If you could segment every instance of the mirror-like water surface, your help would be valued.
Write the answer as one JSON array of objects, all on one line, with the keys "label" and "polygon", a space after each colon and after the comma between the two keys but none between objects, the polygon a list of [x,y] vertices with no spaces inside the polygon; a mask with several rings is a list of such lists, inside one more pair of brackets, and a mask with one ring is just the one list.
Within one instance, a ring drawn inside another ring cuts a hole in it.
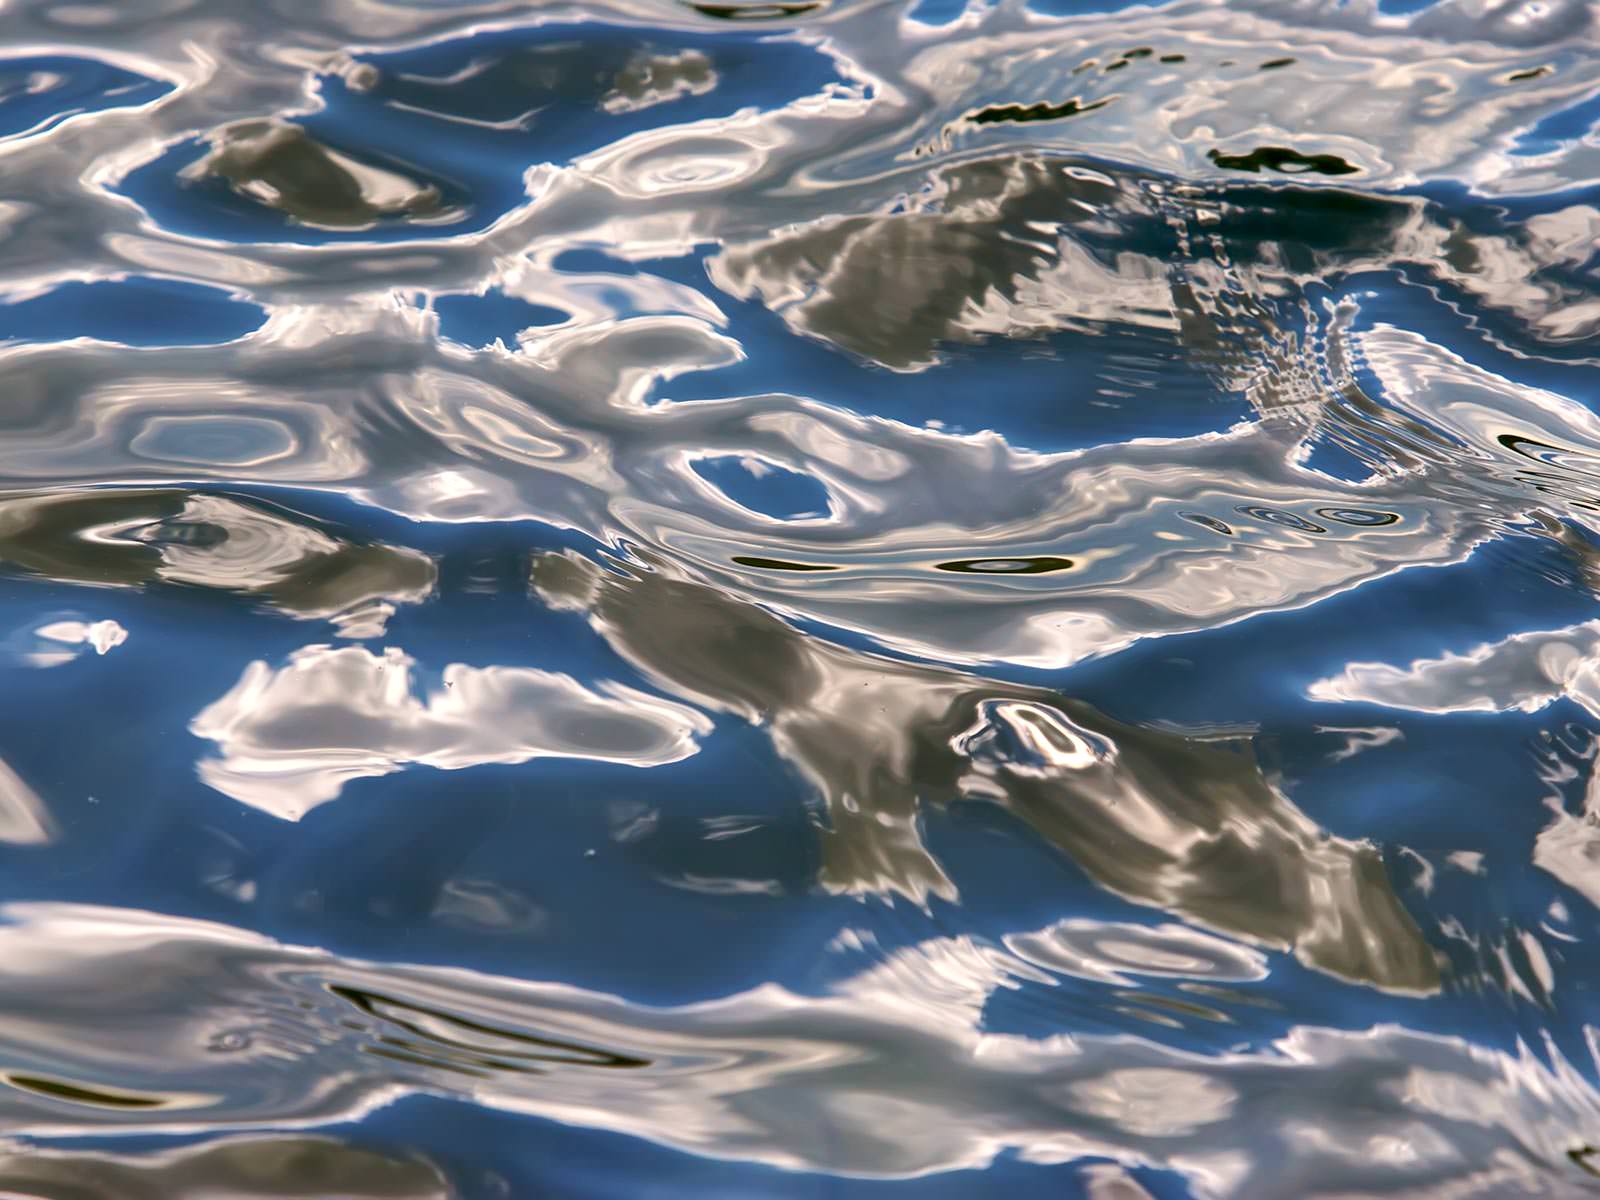
[{"label": "mirror-like water surface", "polygon": [[618,1197],[1566,1197],[1600,1192],[1600,11],[1584,0],[1004,0],[564,1],[17,1],[0,7],[0,1193],[44,1200]]}]

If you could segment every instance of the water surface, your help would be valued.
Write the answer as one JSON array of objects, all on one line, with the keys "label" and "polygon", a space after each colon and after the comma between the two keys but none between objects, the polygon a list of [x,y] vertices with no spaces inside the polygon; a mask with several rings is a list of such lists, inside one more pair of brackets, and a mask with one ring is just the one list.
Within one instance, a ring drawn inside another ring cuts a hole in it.
[{"label": "water surface", "polygon": [[24,1197],[1048,1197],[1577,1196],[1600,1190],[1600,608],[1600,21],[1587,2],[912,0],[222,3],[216,0],[21,1],[0,15],[0,1191]]}]

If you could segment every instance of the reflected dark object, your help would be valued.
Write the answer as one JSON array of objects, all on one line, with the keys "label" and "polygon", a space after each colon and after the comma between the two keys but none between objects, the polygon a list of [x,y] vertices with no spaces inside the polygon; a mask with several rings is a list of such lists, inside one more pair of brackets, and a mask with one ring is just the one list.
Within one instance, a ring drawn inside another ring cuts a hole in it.
[{"label": "reflected dark object", "polygon": [[69,1200],[324,1200],[448,1200],[450,1189],[435,1168],[419,1159],[394,1158],[319,1136],[239,1137],[154,1153],[123,1155],[92,1151],[59,1151],[34,1148],[24,1152],[0,1153],[0,1187],[7,1195]]},{"label": "reflected dark object", "polygon": [[1279,69],[1294,64],[1297,60],[1292,57],[1284,57],[1275,59],[1265,62],[1260,65],[1259,70],[1265,71]]},{"label": "reflected dark object", "polygon": [[3,1076],[5,1082],[14,1087],[65,1102],[103,1108],[124,1109],[145,1109],[166,1107],[171,1102],[167,1098],[109,1091],[101,1088],[13,1072]]},{"label": "reflected dark object", "polygon": [[1524,434],[1499,434],[1496,440],[1500,445],[1516,454],[1542,464],[1587,470],[1600,479],[1600,462],[1591,454],[1546,443]]},{"label": "reflected dark object", "polygon": [[1201,513],[1183,512],[1178,514],[1182,519],[1227,536],[1234,536],[1234,530],[1225,522]]},{"label": "reflected dark object", "polygon": [[1503,447],[1519,457],[1539,465],[1538,470],[1520,466],[1514,473],[1517,478],[1536,491],[1559,501],[1565,506],[1590,511],[1600,508],[1600,456],[1594,452],[1556,445],[1521,434],[1500,434],[1496,440]]},{"label": "reflected dark object", "polygon": [[319,144],[298,125],[274,121],[252,121],[225,128],[212,137],[213,150],[187,173],[192,180],[212,176],[225,180],[238,194],[308,225],[334,229],[367,227],[384,218],[439,216],[442,198],[438,186],[417,182],[396,171],[362,163]]},{"label": "reflected dark object", "polygon": [[951,572],[977,574],[1041,574],[1071,569],[1075,565],[1072,559],[1048,556],[1021,558],[998,558],[957,560],[936,564],[937,569]]},{"label": "reflected dark object", "polygon": [[1136,903],[1159,906],[1221,931],[1292,951],[1309,966],[1343,978],[1397,991],[1428,992],[1440,986],[1435,953],[1391,888],[1381,859],[1372,846],[1328,836],[1264,779],[1242,738],[1198,738],[1122,724],[1058,694],[865,655],[808,639],[766,611],[657,569],[618,574],[573,557],[545,556],[534,563],[533,586],[552,605],[586,610],[604,638],[658,686],[692,702],[734,713],[771,731],[775,748],[819,789],[830,824],[822,833],[822,885],[841,892],[956,897],[956,888],[920,838],[920,806],[978,800],[999,805],[1073,860],[1101,885]]},{"label": "reflected dark object", "polygon": [[807,2],[727,4],[690,3],[689,7],[703,15],[715,19],[735,21],[754,21],[780,19],[806,15],[826,8],[825,0],[810,0]]},{"label": "reflected dark object", "polygon": [[809,564],[768,558],[738,555],[731,557],[736,564],[770,570],[797,571],[803,572],[830,571],[840,569],[836,566],[821,564]]},{"label": "reflected dark object", "polygon": [[651,1066],[647,1059],[501,1027],[345,985],[331,984],[328,990],[364,1013],[402,1031],[410,1036],[381,1035],[367,1050],[381,1056],[403,1055],[408,1062],[479,1074],[504,1071],[540,1074],[553,1065],[631,1069]]},{"label": "reflected dark object", "polygon": [[1547,65],[1542,65],[1538,67],[1512,73],[1506,77],[1506,83],[1524,82],[1543,77],[1552,73],[1553,69]]},{"label": "reflected dark object", "polygon": [[379,544],[357,544],[335,538],[310,521],[254,501],[245,502],[224,495],[168,489],[99,489],[0,497],[0,568],[59,581],[118,586],[137,586],[163,582],[257,594],[282,611],[305,618],[330,617],[371,601],[415,602],[431,592],[436,574],[432,561],[417,552]]},{"label": "reflected dark object", "polygon": [[1243,155],[1225,154],[1217,150],[1209,151],[1208,156],[1219,168],[1257,173],[1263,168],[1289,174],[1311,173],[1333,176],[1357,173],[1359,169],[1341,157],[1331,154],[1317,154],[1307,155],[1287,147],[1265,146]]},{"label": "reflected dark object", "polygon": [[[480,236],[499,226],[505,268],[528,247],[525,209],[580,161],[583,175],[633,136],[682,130],[693,123],[767,112],[808,96],[822,100],[854,85],[839,75],[841,60],[818,46],[774,39],[765,23],[753,19],[744,30],[646,27],[635,18],[609,23],[576,9],[562,21],[468,23],[418,42],[352,35],[350,51],[301,62],[297,94],[310,93],[316,102],[279,107],[196,136],[191,130],[121,176],[115,188],[167,234],[265,247],[291,244],[332,254],[367,247],[326,278],[322,261],[301,260],[295,273],[338,304],[350,286],[435,291],[434,268],[461,286],[436,289],[465,295],[516,294],[496,285]],[[684,183],[677,151],[661,142],[667,174],[645,190],[670,196]],[[377,247],[395,248],[409,242],[423,257],[387,259]],[[572,232],[559,212],[546,232],[561,240]],[[596,217],[608,204],[579,200],[580,210]]]},{"label": "reflected dark object", "polygon": [[1026,155],[1004,155],[964,163],[935,171],[929,191],[910,211],[818,221],[754,243],[729,247],[709,263],[713,280],[729,293],[781,303],[784,318],[802,330],[896,370],[918,370],[934,363],[941,342],[978,342],[985,334],[972,326],[979,307],[1013,311],[1007,334],[1022,336],[1116,320],[1151,330],[1172,331],[1176,326],[1164,268],[1133,255],[1105,263],[1089,249],[1112,227],[1157,234],[1150,203],[1139,187],[1139,176],[1113,176],[1093,165]]},{"label": "reflected dark object", "polygon": [[993,106],[978,111],[969,115],[968,121],[979,125],[1009,122],[1021,123],[1051,121],[1094,111],[1107,105],[1110,100],[1100,100],[1085,104],[1075,97],[1059,104],[1040,102],[1025,106],[1016,104]]},{"label": "reflected dark object", "polygon": [[[812,48],[795,42],[770,40],[757,31],[688,34],[683,31],[573,22],[478,32],[450,39],[428,52],[403,49],[362,54],[360,66],[378,73],[377,79],[352,94],[343,75],[325,77],[348,109],[346,119],[357,126],[376,126],[390,135],[382,141],[396,161],[439,162],[439,170],[466,183],[481,214],[528,199],[523,174],[534,162],[567,163],[614,145],[629,134],[667,130],[679,123],[727,116],[753,105],[762,107],[795,99],[838,79],[836,62]],[[748,10],[753,18],[783,15],[758,6]],[[505,159],[499,164],[477,161],[485,154]],[[728,6],[730,21],[746,10]]]}]

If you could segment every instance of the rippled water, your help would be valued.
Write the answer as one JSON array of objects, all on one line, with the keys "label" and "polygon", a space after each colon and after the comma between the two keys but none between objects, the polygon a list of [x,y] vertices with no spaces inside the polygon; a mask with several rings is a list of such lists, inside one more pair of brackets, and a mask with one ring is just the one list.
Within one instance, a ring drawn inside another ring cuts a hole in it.
[{"label": "rippled water", "polygon": [[282,0],[13,1],[0,16],[0,1191],[19,1198],[1047,1197],[1574,1196],[1600,1188],[1600,181],[1600,10],[1582,0],[973,2]]}]

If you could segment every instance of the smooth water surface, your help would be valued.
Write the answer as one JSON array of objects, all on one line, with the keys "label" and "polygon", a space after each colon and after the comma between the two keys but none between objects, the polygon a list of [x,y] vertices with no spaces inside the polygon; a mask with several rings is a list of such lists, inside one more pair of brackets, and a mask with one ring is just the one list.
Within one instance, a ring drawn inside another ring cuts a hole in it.
[{"label": "smooth water surface", "polygon": [[388,0],[16,0],[0,8],[0,1193],[51,1200],[618,1197],[1568,1197],[1600,1191],[1600,13],[1586,0],[1033,0],[585,0],[584,4]]}]

